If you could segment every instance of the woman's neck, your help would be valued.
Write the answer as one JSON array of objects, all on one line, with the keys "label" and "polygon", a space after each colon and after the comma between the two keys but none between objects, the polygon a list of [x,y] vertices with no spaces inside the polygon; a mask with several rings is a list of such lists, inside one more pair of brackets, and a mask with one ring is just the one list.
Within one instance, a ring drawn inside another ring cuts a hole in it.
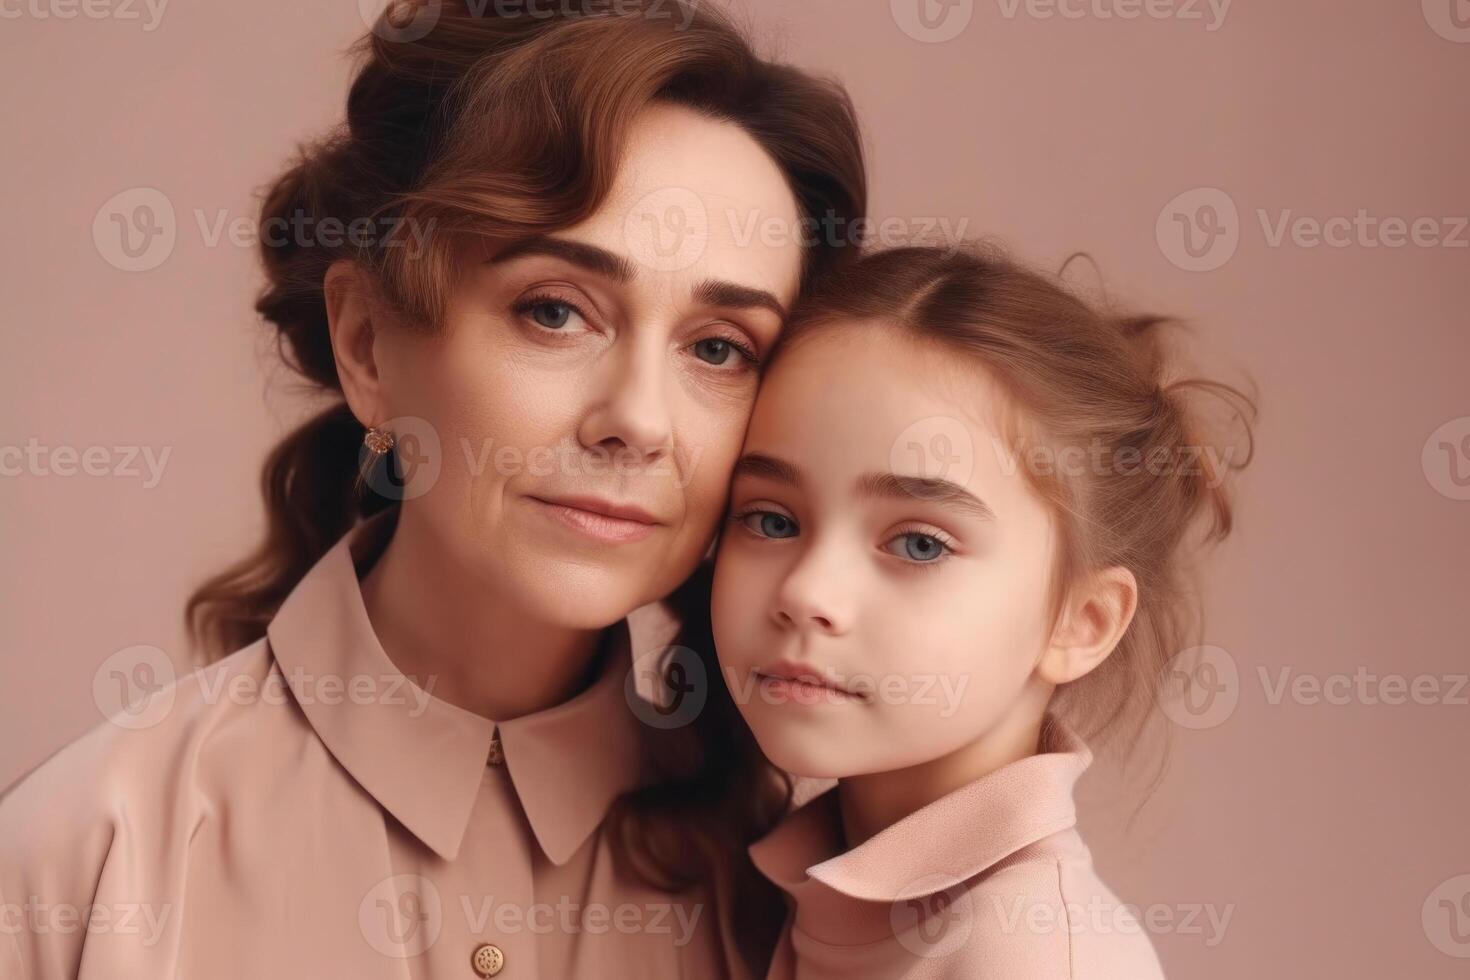
[{"label": "woman's neck", "polygon": [[930,761],[900,769],[841,778],[838,783],[838,797],[846,848],[850,850],[917,810],[1002,767],[1037,753],[1045,705],[1050,699],[1050,690],[1031,692],[1002,721],[977,738],[955,750]]},{"label": "woman's neck", "polygon": [[370,622],[385,652],[403,674],[435,697],[500,722],[548,708],[570,699],[589,685],[602,631],[569,628],[532,620],[468,570],[448,567],[440,550],[428,548],[429,536],[410,522],[405,510],[381,555],[360,582]]}]

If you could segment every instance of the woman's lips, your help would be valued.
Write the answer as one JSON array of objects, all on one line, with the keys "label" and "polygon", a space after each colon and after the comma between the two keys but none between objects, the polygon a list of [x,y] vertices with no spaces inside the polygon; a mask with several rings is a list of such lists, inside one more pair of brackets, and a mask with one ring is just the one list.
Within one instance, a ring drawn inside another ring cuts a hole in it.
[{"label": "woman's lips", "polygon": [[659,526],[658,522],[639,509],[585,498],[564,498],[556,500],[528,497],[530,501],[551,518],[591,539],[604,543],[615,544],[633,543],[647,538]]}]

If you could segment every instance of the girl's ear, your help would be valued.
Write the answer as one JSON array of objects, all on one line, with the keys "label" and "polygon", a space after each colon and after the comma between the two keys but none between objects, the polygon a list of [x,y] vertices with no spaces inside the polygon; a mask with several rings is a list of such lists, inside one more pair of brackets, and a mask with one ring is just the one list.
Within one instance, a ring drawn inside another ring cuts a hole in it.
[{"label": "girl's ear", "polygon": [[1113,652],[1131,622],[1137,606],[1137,583],[1131,571],[1119,565],[1096,573],[1070,591],[1049,646],[1036,667],[1037,676],[1057,687],[1090,673]]}]

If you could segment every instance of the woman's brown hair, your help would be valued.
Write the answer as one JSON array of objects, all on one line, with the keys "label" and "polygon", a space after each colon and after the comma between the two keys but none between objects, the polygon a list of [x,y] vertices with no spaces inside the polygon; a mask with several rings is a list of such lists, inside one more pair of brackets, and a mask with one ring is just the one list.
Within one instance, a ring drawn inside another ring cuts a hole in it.
[{"label": "woman's brown hair", "polygon": [[[742,127],[784,171],[804,219],[852,222],[866,213],[866,179],[861,139],[852,105],[840,86],[757,56],[742,33],[707,4],[690,5],[672,0],[622,0],[613,14],[577,15],[564,4],[531,14],[506,4],[436,2],[432,27],[422,36],[396,28],[417,5],[394,3],[354,48],[360,61],[348,95],[345,124],[312,146],[267,189],[261,211],[260,248],[268,281],[255,308],[274,327],[283,360],[315,387],[339,398],[273,448],[261,473],[268,521],[265,539],[252,554],[201,584],[186,604],[186,621],[203,657],[216,659],[259,638],[282,601],[304,574],[358,520],[394,503],[383,496],[355,492],[363,430],[340,396],[323,295],[324,272],[336,259],[351,258],[373,273],[383,296],[408,328],[436,331],[469,241],[507,242],[568,227],[597,210],[615,178],[626,133],[637,111],[657,100],[677,103]],[[852,248],[819,237],[805,251],[804,279],[842,260]],[[352,228],[355,221],[367,234],[288,234],[285,228]]]},{"label": "woman's brown hair", "polygon": [[[866,215],[865,161],[855,111],[840,85],[757,56],[745,35],[710,5],[670,0],[622,0],[606,13],[577,13],[568,3],[534,11],[519,4],[393,2],[354,49],[359,61],[347,99],[345,124],[309,147],[267,188],[261,211],[260,247],[267,279],[255,309],[272,325],[283,360],[333,403],[283,439],[267,456],[261,478],[267,518],[265,538],[250,555],[204,582],[188,600],[184,616],[202,658],[214,660],[261,638],[278,607],[315,562],[358,521],[396,503],[374,492],[361,493],[359,461],[364,431],[342,398],[330,340],[323,288],[326,270],[337,259],[350,258],[372,274],[382,297],[406,329],[438,330],[451,288],[474,243],[506,243],[573,225],[596,211],[612,186],[632,119],[651,102],[671,102],[741,127],[783,171],[806,223],[844,227]],[[620,805],[614,821],[627,865],[670,888],[738,869],[745,841],[764,826],[781,790],[763,784],[758,799],[737,792],[701,801],[721,810],[711,820],[658,818],[668,797],[652,794]],[[715,708],[696,727],[714,740],[695,753],[721,769],[744,766]],[[804,249],[802,283],[844,262],[853,247],[818,236]],[[659,772],[677,772],[689,746],[655,738],[650,763]],[[701,570],[673,603],[696,613],[689,629],[700,632],[698,593],[708,585]],[[282,230],[328,224],[359,233],[291,236]],[[654,822],[683,843],[670,849],[653,843],[662,840]]]},{"label": "woman's brown hair", "polygon": [[[829,329],[893,329],[984,370],[1008,396],[1001,426],[1021,471],[1056,517],[1058,540],[1050,600],[1055,619],[1070,586],[1090,571],[1122,565],[1134,574],[1139,592],[1136,613],[1114,652],[1094,672],[1059,688],[1053,707],[1087,737],[1131,747],[1152,714],[1173,657],[1195,646],[1202,623],[1190,559],[1202,547],[1225,539],[1234,525],[1230,475],[1248,464],[1253,453],[1254,396],[1224,382],[1181,374],[1166,339],[1167,328],[1180,323],[1167,317],[1121,313],[1084,298],[1060,279],[1028,268],[994,245],[973,243],[957,250],[917,247],[875,253],[824,278],[798,305],[771,359],[772,364],[813,335]],[[1238,426],[1239,440],[1225,446],[1218,438]],[[1207,401],[1226,410],[1224,420],[1205,411]],[[1085,465],[1061,465],[1066,460],[1086,459]]]}]

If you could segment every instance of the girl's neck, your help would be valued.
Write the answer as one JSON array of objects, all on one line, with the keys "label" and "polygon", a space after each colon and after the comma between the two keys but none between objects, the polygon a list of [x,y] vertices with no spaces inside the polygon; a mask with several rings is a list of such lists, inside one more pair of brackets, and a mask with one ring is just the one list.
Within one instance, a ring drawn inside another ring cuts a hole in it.
[{"label": "girl's neck", "polygon": [[412,509],[403,509],[390,541],[360,583],[369,618],[383,650],[405,676],[435,697],[500,722],[548,708],[570,699],[591,683],[591,671],[602,633],[598,630],[580,630],[532,620],[467,569],[446,567],[444,554],[428,546],[430,536],[411,522]]},{"label": "girl's neck", "polygon": [[1024,698],[1002,721],[972,741],[938,758],[902,769],[845,777],[838,781],[838,797],[846,848],[852,849],[912,813],[962,787],[1009,764],[1037,754],[1044,709],[1051,696],[1047,690],[1044,699]]}]

